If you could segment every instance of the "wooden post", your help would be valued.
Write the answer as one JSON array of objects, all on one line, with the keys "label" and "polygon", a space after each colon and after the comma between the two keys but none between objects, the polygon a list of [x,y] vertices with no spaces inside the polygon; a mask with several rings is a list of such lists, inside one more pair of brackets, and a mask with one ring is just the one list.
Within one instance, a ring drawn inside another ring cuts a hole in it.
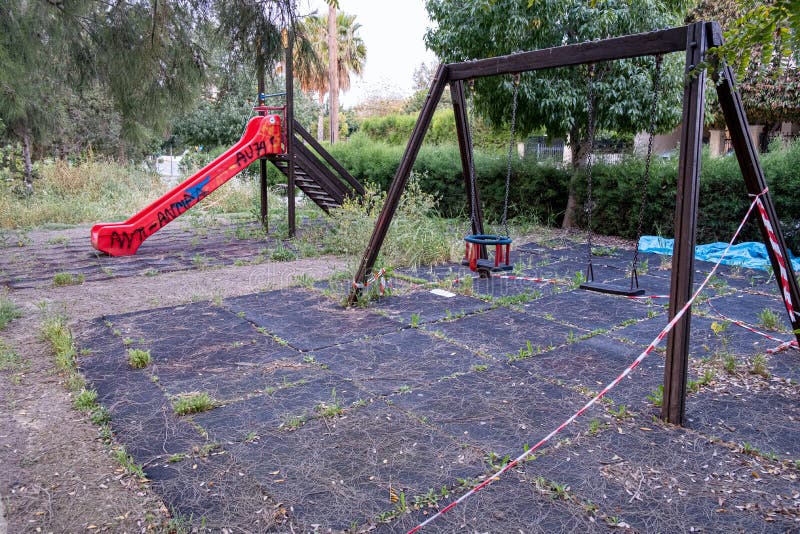
[{"label": "wooden post", "polygon": [[[692,295],[700,168],[704,113],[705,69],[694,72],[696,67],[702,63],[708,46],[704,21],[688,25],[685,74],[687,78],[683,100],[683,113],[674,226],[675,238],[672,266],[669,308],[670,320],[688,303]],[[680,425],[684,424],[691,314],[689,309],[669,334],[666,357],[663,399],[661,417],[668,422]]]},{"label": "wooden post", "polygon": [[[405,187],[412,168],[420,149],[425,135],[430,125],[434,113],[447,82],[447,69],[446,65],[440,65],[434,77],[427,97],[411,135],[409,142],[387,193],[387,197],[376,224],[354,279],[358,283],[364,283],[367,275],[374,265]],[[347,303],[351,305],[356,302],[360,290],[355,286],[350,293]]]},{"label": "wooden post", "polygon": [[[259,159],[259,180],[260,202],[260,220],[265,232],[269,232],[268,207],[267,159],[263,157]],[[265,103],[265,79],[264,72],[265,66],[262,58],[256,61],[258,71],[257,76],[257,90],[258,92],[257,105],[262,107]],[[267,113],[260,110],[259,115],[264,115]]]},{"label": "wooden post", "polygon": [[284,126],[286,149],[288,157],[287,180],[287,204],[288,234],[290,238],[296,235],[295,192],[295,177],[294,124],[293,85],[293,44],[294,34],[284,29],[284,46],[286,51],[285,68],[285,95],[286,109],[284,118]]},{"label": "wooden post", "polygon": [[[720,105],[731,136],[731,140],[749,195],[758,195],[767,189],[767,183],[758,156],[758,152],[748,129],[748,122],[741,98],[735,87],[735,76],[731,67],[725,67],[722,71],[715,74],[716,87]],[[788,255],[788,251],[771,196],[766,192],[761,200],[768,217],[781,254],[785,261],[790,298],[794,313],[789,318],[798,341],[800,344],[800,316],[797,312],[800,305],[800,291],[794,271]],[[779,292],[783,295],[784,289],[781,284],[780,265],[774,251],[771,246],[769,235],[761,217],[756,212],[755,217],[758,222],[761,232],[779,288]],[[717,23],[709,23],[708,31],[710,34],[712,46],[722,45],[722,31]]]},{"label": "wooden post", "polygon": [[[459,80],[451,83],[450,88],[454,111],[455,123],[467,199],[467,212],[472,215],[472,209],[475,209],[474,217],[471,217],[471,234],[484,234],[482,206],[481,208],[479,191],[476,184],[473,192],[472,172],[474,168],[474,160],[473,147],[469,125],[469,118],[467,110],[465,94],[463,82]],[[482,259],[487,258],[486,245],[480,247]],[[474,195],[475,205],[471,204]]]}]

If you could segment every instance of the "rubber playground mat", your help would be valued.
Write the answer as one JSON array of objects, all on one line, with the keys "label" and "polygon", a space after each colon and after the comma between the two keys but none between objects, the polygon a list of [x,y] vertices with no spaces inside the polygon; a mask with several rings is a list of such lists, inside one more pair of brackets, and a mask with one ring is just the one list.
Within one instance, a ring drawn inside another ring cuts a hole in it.
[{"label": "rubber playground mat", "polygon": [[[151,276],[159,273],[261,263],[268,260],[279,246],[290,253],[296,253],[290,241],[264,235],[259,224],[251,222],[232,222],[226,225],[203,217],[188,221],[179,221],[164,228],[145,241],[134,256],[110,257],[92,248],[88,229],[78,237],[70,239],[62,237],[35,243],[25,234],[1,236],[0,250],[6,249],[0,256],[0,285],[13,289],[52,286],[55,274],[68,273],[84,281],[105,280],[135,276]],[[315,223],[305,225],[313,228]]]},{"label": "rubber playground mat", "polygon": [[[666,298],[634,299],[576,290],[582,249],[533,243],[519,248],[516,261],[524,268],[517,279],[472,280],[460,264],[404,270],[393,294],[365,308],[343,309],[330,295],[328,283],[236,297],[215,304],[204,302],[101,318],[86,329],[79,346],[92,351],[79,359],[80,368],[110,414],[113,431],[172,511],[190,524],[244,531],[347,532],[402,532],[415,526],[555,429],[630,364],[667,324]],[[800,351],[765,352],[780,344],[725,320],[730,317],[756,326],[768,310],[782,318],[780,299],[756,272],[724,269],[693,315],[686,428],[662,424],[657,416],[664,365],[663,351],[656,350],[608,395],[525,462],[432,523],[425,531],[540,532],[604,531],[625,527],[641,532],[708,530],[780,532],[800,530],[800,375]],[[212,400],[208,410],[177,416],[174,401],[206,392]],[[669,285],[669,269],[654,257],[643,279]],[[126,358],[128,349],[149,350],[153,361],[144,369],[133,369]],[[767,333],[780,340],[792,339],[785,318]],[[617,268],[617,278],[626,279],[621,260]]]}]

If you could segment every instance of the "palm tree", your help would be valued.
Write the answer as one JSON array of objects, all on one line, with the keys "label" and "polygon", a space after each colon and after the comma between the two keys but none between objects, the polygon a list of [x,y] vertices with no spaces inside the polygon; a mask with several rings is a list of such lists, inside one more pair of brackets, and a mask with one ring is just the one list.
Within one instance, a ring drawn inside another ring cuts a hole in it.
[{"label": "palm tree", "polygon": [[[303,92],[317,92],[321,110],[318,120],[317,136],[321,141],[324,135],[323,131],[324,113],[322,109],[326,92],[330,90],[328,67],[329,63],[328,52],[328,16],[312,16],[303,20],[301,29],[314,54],[313,56],[299,50],[295,55],[295,72]],[[351,74],[361,76],[366,60],[366,47],[362,39],[358,34],[361,25],[355,21],[356,17],[340,11],[336,17],[338,36],[338,66],[337,70],[339,89],[346,92],[351,87]]]}]

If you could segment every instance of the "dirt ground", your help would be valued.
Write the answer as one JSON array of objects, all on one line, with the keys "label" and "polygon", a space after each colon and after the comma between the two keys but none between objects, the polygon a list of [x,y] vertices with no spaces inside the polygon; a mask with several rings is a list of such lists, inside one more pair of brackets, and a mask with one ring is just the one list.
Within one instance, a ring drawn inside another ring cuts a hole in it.
[{"label": "dirt ground", "polygon": [[[450,283],[470,273],[456,264],[403,270],[393,281],[394,293],[367,309],[343,310],[335,301],[347,283],[324,280],[346,267],[342,258],[314,257],[285,262],[269,259],[269,250],[293,245],[259,239],[256,233],[222,224],[203,229],[177,224],[161,231],[132,258],[96,257],[88,244],[88,227],[4,235],[0,247],[0,281],[23,312],[0,335],[23,359],[0,373],[0,532],[184,532],[194,530],[238,532],[405,532],[560,424],[626,366],[666,323],[665,299],[633,300],[576,290],[585,248],[553,232],[516,248],[517,278]],[[696,308],[692,328],[689,396],[686,428],[660,423],[654,399],[663,378],[664,353],[656,352],[605,400],[540,453],[431,525],[430,532],[699,532],[800,532],[800,352],[767,353],[777,342],[731,324],[731,318],[754,325],[764,313],[786,314],[767,273],[724,267]],[[39,336],[41,322],[47,313],[64,313],[81,349],[80,369],[110,412],[115,442],[107,446],[87,416],[75,410],[50,348]],[[630,243],[608,239],[594,269],[605,279],[625,280]],[[651,296],[669,292],[669,261],[645,254],[641,279]],[[177,416],[168,401],[198,391],[213,393],[217,406],[202,413]],[[130,369],[125,356],[129,346],[150,350],[155,361],[145,370]],[[147,479],[128,474],[114,454],[124,444]],[[76,285],[55,285],[58,273],[73,274]],[[791,336],[778,322],[769,334],[781,340]],[[429,289],[445,285],[454,292],[443,296]],[[696,281],[709,266],[699,262]]]}]

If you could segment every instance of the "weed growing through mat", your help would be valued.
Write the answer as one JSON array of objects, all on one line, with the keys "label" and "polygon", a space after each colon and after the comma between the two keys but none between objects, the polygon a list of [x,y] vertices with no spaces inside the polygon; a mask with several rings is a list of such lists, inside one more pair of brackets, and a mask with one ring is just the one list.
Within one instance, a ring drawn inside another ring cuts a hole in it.
[{"label": "weed growing through mat", "polygon": [[588,434],[592,436],[596,435],[600,430],[607,427],[608,423],[603,422],[597,419],[592,419],[589,425]]},{"label": "weed growing through mat", "polygon": [[768,309],[764,309],[758,313],[759,325],[764,328],[770,330],[777,330],[781,329],[781,324],[780,317],[776,313]]},{"label": "weed growing through mat", "polygon": [[97,405],[96,402],[98,394],[96,390],[92,389],[88,390],[83,388],[76,396],[73,401],[73,407],[78,410],[83,412],[87,412],[95,409]]},{"label": "weed growing through mat", "polygon": [[152,360],[150,352],[145,350],[137,349],[128,349],[128,362],[131,367],[135,369],[141,369],[146,368],[150,364]]},{"label": "weed growing through mat", "polygon": [[139,478],[144,479],[146,478],[142,467],[136,463],[133,457],[129,455],[124,447],[121,447],[115,451],[115,455],[116,459],[126,472]]},{"label": "weed growing through mat", "polygon": [[284,246],[282,243],[278,243],[274,250],[271,252],[269,256],[271,260],[280,262],[289,261],[294,261],[297,257],[296,253],[289,248]]},{"label": "weed growing through mat", "polygon": [[15,370],[19,370],[23,368],[25,364],[21,356],[4,342],[1,338],[0,341],[0,371]]},{"label": "weed growing through mat", "polygon": [[736,367],[737,363],[735,354],[729,352],[723,353],[723,366],[726,371],[730,374],[734,374],[736,371]]},{"label": "weed growing through mat", "polygon": [[769,378],[770,374],[767,367],[767,362],[766,358],[764,354],[756,354],[751,361],[751,366],[750,373],[761,376],[764,378]]},{"label": "weed growing through mat", "polygon": [[511,353],[507,354],[508,361],[511,362],[525,359],[530,357],[536,354],[541,353],[541,347],[533,348],[530,340],[527,340],[525,348],[521,348],[517,353]]},{"label": "weed growing through mat", "polygon": [[508,454],[502,457],[501,457],[496,453],[491,451],[485,456],[485,461],[491,469],[496,471],[501,469],[507,465],[511,461],[511,457]]},{"label": "weed growing through mat", "polygon": [[336,390],[334,387],[331,391],[331,402],[320,402],[315,407],[315,413],[324,418],[340,416],[344,411],[336,397]]},{"label": "weed growing through mat", "polygon": [[62,315],[54,315],[45,318],[42,322],[41,327],[41,332],[42,338],[49,342],[54,353],[56,365],[59,370],[65,377],[67,387],[73,391],[78,391],[83,388],[85,384],[84,380],[77,371],[76,360],[76,351],[73,342],[72,334],[66,323],[66,318]]},{"label": "weed growing through mat", "polygon": [[21,310],[9,299],[4,296],[0,295],[0,330],[4,330],[11,321],[22,316]]},{"label": "weed growing through mat", "polygon": [[634,417],[634,414],[628,410],[627,406],[623,404],[618,406],[616,410],[612,408],[609,408],[609,412],[619,421],[621,421],[625,419]]},{"label": "weed growing through mat", "polygon": [[216,407],[218,403],[207,392],[192,392],[178,395],[172,402],[173,406],[173,411],[178,415],[185,415],[207,411]]},{"label": "weed growing through mat", "polygon": [[78,285],[83,284],[85,280],[85,276],[81,273],[76,275],[71,273],[65,272],[59,272],[54,275],[53,280],[53,285],[57,287],[65,286]]},{"label": "weed growing through mat", "polygon": [[471,371],[476,372],[484,372],[488,369],[488,365],[484,364],[477,364],[471,366]]},{"label": "weed growing through mat", "polygon": [[294,277],[294,281],[300,286],[308,289],[312,288],[315,281],[313,277],[305,273]]},{"label": "weed growing through mat", "polygon": [[663,384],[658,386],[659,387],[646,397],[649,401],[653,403],[653,405],[657,407],[661,407],[663,403],[663,397],[664,389]]}]

